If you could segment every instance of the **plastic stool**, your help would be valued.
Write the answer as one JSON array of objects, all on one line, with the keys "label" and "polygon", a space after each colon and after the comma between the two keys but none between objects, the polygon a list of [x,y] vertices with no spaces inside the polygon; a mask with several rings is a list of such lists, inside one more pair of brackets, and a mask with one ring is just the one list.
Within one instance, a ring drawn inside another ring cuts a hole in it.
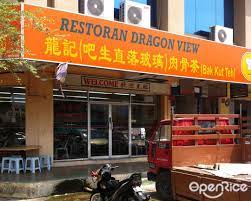
[{"label": "plastic stool", "polygon": [[39,157],[40,159],[40,167],[43,168],[47,168],[49,172],[51,170],[52,164],[52,157],[48,155],[43,155]]},{"label": "plastic stool", "polygon": [[8,173],[12,172],[16,172],[16,174],[19,174],[21,169],[24,173],[24,163],[23,158],[19,157],[11,157],[9,161],[9,166]]},{"label": "plastic stool", "polygon": [[28,170],[32,172],[33,173],[35,173],[36,170],[39,170],[41,173],[40,160],[39,162],[39,157],[28,157],[26,158],[25,167],[25,172]]},{"label": "plastic stool", "polygon": [[9,164],[11,157],[4,157],[2,158],[1,173],[5,172],[3,171],[6,170],[8,171],[9,169]]}]

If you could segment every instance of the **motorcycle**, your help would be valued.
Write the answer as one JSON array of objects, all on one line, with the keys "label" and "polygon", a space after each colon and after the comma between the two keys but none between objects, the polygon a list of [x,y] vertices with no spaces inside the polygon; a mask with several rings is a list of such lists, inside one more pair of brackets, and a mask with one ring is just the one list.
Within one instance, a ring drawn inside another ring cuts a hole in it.
[{"label": "motorcycle", "polygon": [[113,177],[112,176],[112,171],[119,167],[117,166],[113,167],[109,164],[106,164],[96,171],[92,171],[91,174],[91,178],[92,176],[94,182],[97,182],[97,188],[93,190],[93,192],[90,198],[90,201],[146,201],[150,200],[150,196],[145,194],[141,188],[142,181],[140,173],[136,173],[132,174],[129,178],[122,181],[117,180]]}]

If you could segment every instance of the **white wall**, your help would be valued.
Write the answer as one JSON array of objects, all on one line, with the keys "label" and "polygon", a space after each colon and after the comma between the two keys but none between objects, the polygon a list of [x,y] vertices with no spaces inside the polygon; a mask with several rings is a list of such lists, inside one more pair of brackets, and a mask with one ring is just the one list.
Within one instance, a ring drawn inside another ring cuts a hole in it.
[{"label": "white wall", "polygon": [[161,30],[170,31],[168,32],[179,34],[184,34],[184,27],[185,29],[184,22],[184,0],[157,0],[157,10],[158,18],[157,16],[158,21],[158,25]]},{"label": "white wall", "polygon": [[69,11],[78,13],[78,0],[55,0],[54,2],[55,8],[56,8]]},{"label": "white wall", "polygon": [[250,0],[246,0],[245,8],[246,10],[246,46],[247,48],[251,48],[251,2]]},{"label": "white wall", "polygon": [[47,5],[47,0],[24,0],[24,3],[35,5],[40,6],[46,7]]}]

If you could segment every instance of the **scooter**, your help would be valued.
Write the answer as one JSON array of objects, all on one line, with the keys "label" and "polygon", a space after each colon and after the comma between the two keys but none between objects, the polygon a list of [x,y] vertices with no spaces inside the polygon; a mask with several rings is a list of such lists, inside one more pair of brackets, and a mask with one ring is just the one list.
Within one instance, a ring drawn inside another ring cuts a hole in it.
[{"label": "scooter", "polygon": [[111,172],[115,169],[119,167],[117,166],[113,167],[109,164],[106,164],[96,171],[92,171],[91,176],[92,177],[94,182],[97,182],[97,188],[93,190],[93,192],[91,196],[90,201],[146,201],[150,200],[150,196],[145,194],[141,188],[142,181],[140,173],[136,173],[132,174],[129,178],[122,181],[117,180],[113,177],[111,176]]}]

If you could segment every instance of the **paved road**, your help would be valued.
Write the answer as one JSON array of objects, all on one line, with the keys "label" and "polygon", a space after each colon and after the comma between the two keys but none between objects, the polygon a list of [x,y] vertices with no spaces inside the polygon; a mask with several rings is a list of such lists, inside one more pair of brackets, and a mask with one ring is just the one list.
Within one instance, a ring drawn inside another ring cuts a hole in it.
[{"label": "paved road", "polygon": [[[78,193],[79,194],[75,194],[60,196],[56,196],[43,198],[31,199],[22,200],[18,199],[12,199],[0,198],[0,201],[62,201],[60,200],[69,201],[89,201],[88,197],[90,196],[88,194],[84,194]],[[143,188],[145,192],[147,192],[151,194],[152,200],[150,201],[161,201],[156,192],[155,191],[155,185],[153,182],[149,182],[147,181],[143,183],[142,188]]]}]

